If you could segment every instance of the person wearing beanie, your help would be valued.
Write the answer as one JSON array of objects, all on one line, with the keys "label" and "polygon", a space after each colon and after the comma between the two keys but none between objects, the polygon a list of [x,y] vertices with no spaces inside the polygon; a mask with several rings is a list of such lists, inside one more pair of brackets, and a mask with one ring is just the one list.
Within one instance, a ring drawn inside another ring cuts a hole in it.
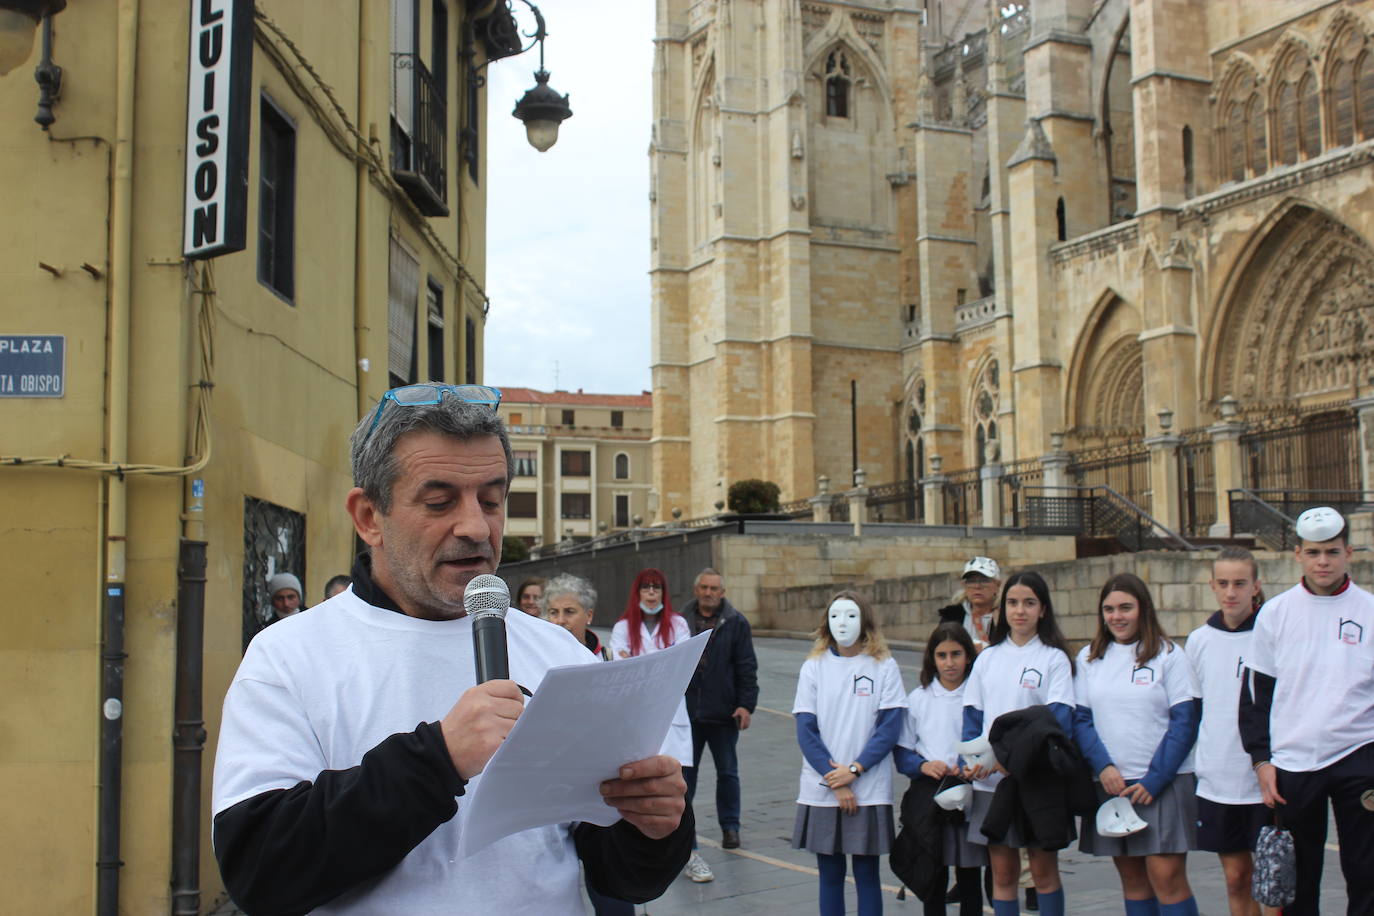
[{"label": "person wearing beanie", "polygon": [[302,609],[302,588],[298,577],[290,573],[282,572],[271,577],[268,582],[268,590],[273,612],[273,616],[269,623],[274,623],[286,617],[298,614]]}]

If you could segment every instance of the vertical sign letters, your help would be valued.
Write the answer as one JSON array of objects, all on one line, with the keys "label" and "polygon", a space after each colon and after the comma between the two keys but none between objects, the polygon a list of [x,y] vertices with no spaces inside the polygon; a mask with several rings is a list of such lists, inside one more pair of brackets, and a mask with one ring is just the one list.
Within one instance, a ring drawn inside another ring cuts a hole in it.
[{"label": "vertical sign letters", "polygon": [[183,255],[196,260],[244,249],[246,236],[249,122],[251,117],[253,0],[189,0],[190,8]]}]

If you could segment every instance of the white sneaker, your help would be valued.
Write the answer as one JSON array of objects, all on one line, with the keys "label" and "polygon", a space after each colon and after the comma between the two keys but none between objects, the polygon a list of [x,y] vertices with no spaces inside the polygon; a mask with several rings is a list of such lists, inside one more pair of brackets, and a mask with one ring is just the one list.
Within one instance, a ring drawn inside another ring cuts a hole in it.
[{"label": "white sneaker", "polygon": [[695,850],[685,868],[684,872],[691,881],[698,883],[704,883],[714,881],[713,873],[709,866]]}]

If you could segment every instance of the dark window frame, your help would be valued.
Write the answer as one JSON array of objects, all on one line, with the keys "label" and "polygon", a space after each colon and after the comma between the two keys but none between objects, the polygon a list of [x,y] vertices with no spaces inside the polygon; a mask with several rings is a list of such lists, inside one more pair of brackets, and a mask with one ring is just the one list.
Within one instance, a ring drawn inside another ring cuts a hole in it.
[{"label": "dark window frame", "polygon": [[[591,452],[587,450],[562,450],[560,454],[560,476],[567,477],[590,477],[592,473],[592,467]],[[576,461],[573,456],[580,456]]]},{"label": "dark window frame", "polygon": [[[431,275],[427,277],[426,288],[426,295],[428,378],[433,381],[445,381],[444,316],[444,288],[442,282]],[[437,301],[437,314],[434,308],[433,301]]]},{"label": "dark window frame", "polygon": [[[506,514],[508,518],[517,519],[538,519],[538,494],[533,491],[513,491],[508,494]],[[527,501],[528,505],[524,505]]]},{"label": "dark window frame", "polygon": [[[590,519],[592,514],[592,494],[579,492],[565,492],[560,495],[560,519]],[[576,502],[584,502],[585,509],[569,509],[569,500]]]},{"label": "dark window frame", "polygon": [[295,220],[297,123],[263,91],[260,95],[259,140],[257,275],[259,282],[288,304],[295,306]]}]

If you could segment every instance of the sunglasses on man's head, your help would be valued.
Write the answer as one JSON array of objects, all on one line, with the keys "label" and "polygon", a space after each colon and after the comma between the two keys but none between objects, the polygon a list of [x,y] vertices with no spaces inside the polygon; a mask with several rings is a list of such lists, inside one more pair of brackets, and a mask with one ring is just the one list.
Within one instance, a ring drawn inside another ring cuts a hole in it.
[{"label": "sunglasses on man's head", "polygon": [[415,384],[391,389],[383,394],[375,411],[373,421],[363,441],[366,442],[378,424],[382,412],[389,401],[403,407],[425,406],[439,404],[446,394],[461,401],[490,407],[493,412],[500,406],[502,392],[495,387],[480,385],[455,385]]}]

